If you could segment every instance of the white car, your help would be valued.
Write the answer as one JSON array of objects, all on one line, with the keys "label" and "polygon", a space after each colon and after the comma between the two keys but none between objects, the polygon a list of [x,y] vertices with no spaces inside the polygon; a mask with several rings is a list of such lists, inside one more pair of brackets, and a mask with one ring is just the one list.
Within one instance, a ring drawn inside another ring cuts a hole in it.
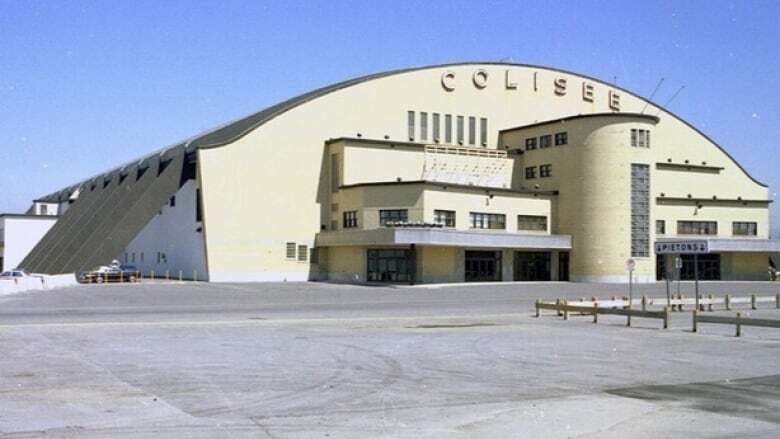
[{"label": "white car", "polygon": [[22,278],[26,278],[31,277],[25,270],[17,269],[13,270],[7,271],[0,273],[0,280],[12,280]]}]

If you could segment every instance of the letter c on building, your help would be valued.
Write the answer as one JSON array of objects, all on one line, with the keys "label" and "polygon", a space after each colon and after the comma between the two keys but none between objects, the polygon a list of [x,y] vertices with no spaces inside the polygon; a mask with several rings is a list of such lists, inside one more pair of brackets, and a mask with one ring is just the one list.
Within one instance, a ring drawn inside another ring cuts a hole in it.
[{"label": "letter c on building", "polygon": [[453,91],[455,88],[455,73],[449,70],[444,72],[441,76],[441,84],[443,88],[447,91]]},{"label": "letter c on building", "polygon": [[488,77],[488,73],[483,69],[479,69],[474,72],[473,77],[473,82],[475,86],[479,89],[484,89],[487,85]]}]

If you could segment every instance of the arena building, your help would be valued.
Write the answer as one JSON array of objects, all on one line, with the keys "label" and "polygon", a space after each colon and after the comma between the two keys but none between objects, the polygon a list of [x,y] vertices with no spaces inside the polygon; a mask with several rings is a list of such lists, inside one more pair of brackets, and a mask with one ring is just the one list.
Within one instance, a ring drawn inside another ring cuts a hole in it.
[{"label": "arena building", "polygon": [[[586,76],[547,67],[499,63],[464,63],[397,70],[354,79],[301,95],[40,198],[30,211],[44,205],[59,218],[21,263],[28,271],[50,273],[76,272],[117,259],[154,273],[218,281],[295,281],[316,280],[419,283],[477,281],[534,281],[557,280],[618,282],[626,280],[626,259],[634,258],[639,281],[655,281],[670,267],[669,256],[655,256],[654,242],[693,237],[706,239],[712,252],[699,258],[700,273],[706,279],[767,280],[768,254],[780,250],[778,241],[769,239],[769,190],[753,178],[719,145],[691,125],[658,105],[615,85]],[[692,259],[684,255],[683,278],[693,273]]]}]

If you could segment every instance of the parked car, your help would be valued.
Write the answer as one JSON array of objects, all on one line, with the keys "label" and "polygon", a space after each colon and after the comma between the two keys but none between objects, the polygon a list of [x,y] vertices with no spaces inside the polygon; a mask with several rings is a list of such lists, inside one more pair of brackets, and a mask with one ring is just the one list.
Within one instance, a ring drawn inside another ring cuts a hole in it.
[{"label": "parked car", "polygon": [[7,271],[0,273],[0,280],[12,280],[21,278],[32,277],[25,270],[21,269],[15,269],[13,270]]},{"label": "parked car", "polygon": [[89,271],[80,273],[78,280],[83,283],[125,282],[136,282],[140,280],[141,276],[141,272],[135,266],[129,265],[112,265],[110,266],[101,266]]}]

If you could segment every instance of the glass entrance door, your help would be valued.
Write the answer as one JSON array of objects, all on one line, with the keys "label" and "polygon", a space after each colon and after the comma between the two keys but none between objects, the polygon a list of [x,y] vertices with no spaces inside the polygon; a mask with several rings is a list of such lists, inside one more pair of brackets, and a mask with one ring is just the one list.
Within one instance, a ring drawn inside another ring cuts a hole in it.
[{"label": "glass entrance door", "polygon": [[501,252],[495,251],[465,251],[465,281],[470,282],[501,281]]},{"label": "glass entrance door", "polygon": [[514,264],[515,274],[514,279],[517,281],[551,281],[551,252],[514,252]]},{"label": "glass entrance door", "polygon": [[[721,280],[720,265],[720,254],[702,254],[698,256],[698,270],[699,280]],[[694,255],[684,254],[680,256],[682,260],[682,267],[680,271],[680,276],[681,280],[694,280],[695,276],[694,265]]]}]

